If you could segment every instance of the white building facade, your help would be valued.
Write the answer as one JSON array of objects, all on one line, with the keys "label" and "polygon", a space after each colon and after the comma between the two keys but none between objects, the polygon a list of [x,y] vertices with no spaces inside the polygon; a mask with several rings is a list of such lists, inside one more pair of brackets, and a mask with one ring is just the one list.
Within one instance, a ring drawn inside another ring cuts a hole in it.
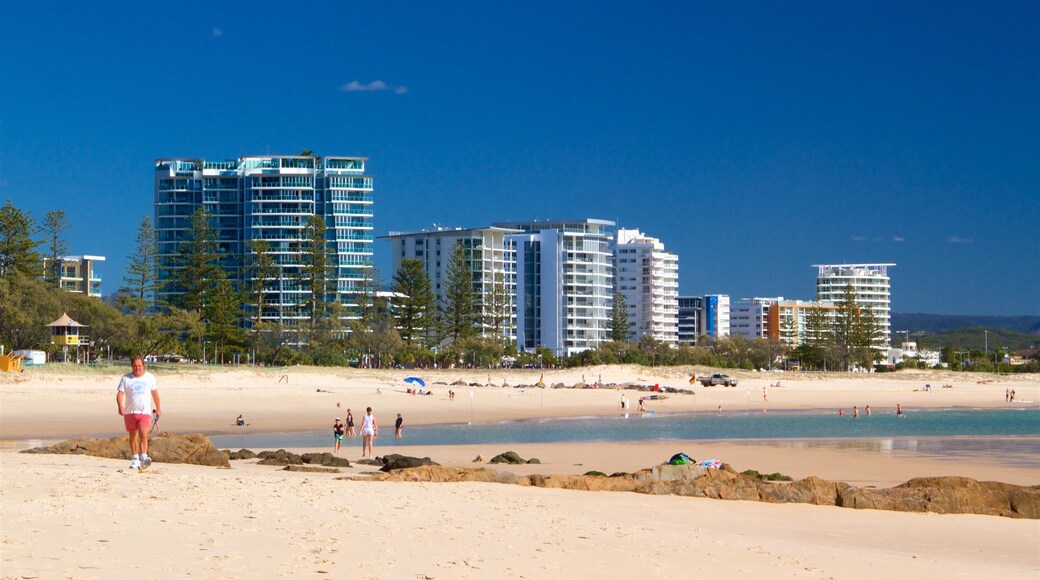
[{"label": "white building facade", "polygon": [[887,349],[891,343],[891,282],[886,269],[896,265],[891,263],[875,264],[812,265],[818,270],[816,284],[818,301],[825,304],[837,304],[843,299],[847,285],[851,285],[856,294],[858,305],[863,308],[871,308],[878,320],[881,328],[883,346]]},{"label": "white building facade", "polygon": [[768,338],[766,321],[770,307],[783,301],[783,297],[757,297],[753,298],[743,298],[733,301],[730,312],[730,334],[736,336],[741,336],[750,340],[758,338]]},{"label": "white building facade", "polygon": [[524,232],[508,236],[516,251],[516,327],[518,348],[529,351],[540,346],[549,347],[557,356],[565,356],[596,348],[609,340],[609,327],[614,279],[612,247],[614,222],[595,219],[577,220],[513,222],[496,223],[492,226]]},{"label": "white building facade", "polygon": [[[462,243],[466,254],[466,267],[470,273],[477,310],[481,317],[481,333],[487,337],[491,325],[487,321],[490,316],[504,316],[503,336],[512,340],[516,340],[516,256],[515,247],[507,237],[522,231],[492,226],[481,228],[439,228],[414,232],[391,232],[382,238],[390,241],[393,260],[393,271],[397,273],[404,259],[414,259],[422,262],[438,303],[444,304],[446,285],[450,275],[450,265],[455,244]],[[497,304],[496,295],[505,300],[505,304]],[[494,308],[502,311],[497,313],[491,312]]]},{"label": "white building facade", "polygon": [[712,294],[704,296],[702,312],[700,334],[715,338],[721,338],[730,335],[731,314],[730,309],[730,297],[725,294]]},{"label": "white building facade", "polygon": [[673,346],[678,343],[678,258],[675,254],[665,251],[663,243],[634,229],[619,229],[616,234],[614,271],[616,289],[624,298],[632,334],[630,340],[638,342],[645,336]]}]

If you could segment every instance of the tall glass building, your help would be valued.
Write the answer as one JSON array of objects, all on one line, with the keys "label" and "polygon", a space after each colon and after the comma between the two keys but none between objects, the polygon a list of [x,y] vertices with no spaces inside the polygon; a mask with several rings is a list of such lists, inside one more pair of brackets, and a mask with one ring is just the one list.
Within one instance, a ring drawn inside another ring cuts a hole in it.
[{"label": "tall glass building", "polygon": [[241,285],[251,260],[248,241],[263,239],[276,263],[276,275],[265,280],[265,304],[260,318],[292,325],[309,318],[306,306],[311,297],[304,281],[304,251],[309,217],[322,217],[327,228],[326,241],[330,263],[328,298],[347,306],[348,317],[353,317],[373,255],[373,179],[365,173],[366,158],[306,156],[258,156],[218,162],[184,158],[160,159],[155,161],[154,196],[155,224],[158,246],[159,299],[169,299],[177,292],[163,284],[176,276],[176,260],[181,242],[189,236],[191,215],[200,207],[206,211],[215,235],[219,263],[231,280]]}]

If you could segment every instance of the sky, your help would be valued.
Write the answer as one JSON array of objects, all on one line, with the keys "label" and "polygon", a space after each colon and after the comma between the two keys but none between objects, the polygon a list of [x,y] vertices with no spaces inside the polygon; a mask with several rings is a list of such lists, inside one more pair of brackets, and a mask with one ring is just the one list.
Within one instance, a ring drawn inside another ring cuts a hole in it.
[{"label": "sky", "polygon": [[[104,293],[119,287],[141,218],[152,211],[154,158],[187,157],[214,160],[311,150],[321,155],[364,156],[374,181],[375,235],[443,226],[478,227],[498,221],[599,218],[658,237],[679,258],[680,294],[814,298],[816,263],[892,263],[892,310],[903,313],[1040,315],[1040,2],[845,2],[841,1],[655,2],[398,2],[376,2],[5,2],[0,8],[0,204],[9,201],[39,219],[50,209],[67,212],[72,254],[103,255]],[[385,281],[391,279],[390,243],[375,243],[376,263]]]}]

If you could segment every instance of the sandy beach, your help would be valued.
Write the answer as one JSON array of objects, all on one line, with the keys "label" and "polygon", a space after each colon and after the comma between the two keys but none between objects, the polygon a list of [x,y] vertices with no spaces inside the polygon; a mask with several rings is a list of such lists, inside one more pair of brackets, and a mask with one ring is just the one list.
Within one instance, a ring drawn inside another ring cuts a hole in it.
[{"label": "sandy beach", "polygon": [[[989,516],[917,514],[620,493],[566,491],[497,484],[424,484],[350,480],[372,468],[350,468],[342,475],[291,473],[236,460],[229,469],[159,463],[142,473],[128,471],[126,461],[77,456],[16,454],[17,450],[83,435],[111,437],[122,434],[113,396],[122,367],[85,370],[56,366],[0,376],[0,574],[3,578],[42,577],[102,578],[133,571],[142,577],[263,577],[331,574],[378,578],[526,577],[563,578],[632,574],[674,578],[705,572],[724,577],[783,575],[810,578],[920,577],[929,574],[1034,578],[1040,573],[1040,523]],[[515,370],[368,371],[301,368],[220,370],[173,367],[155,368],[163,404],[162,430],[178,433],[329,431],[333,418],[351,408],[358,419],[367,405],[375,408],[384,437],[392,437],[393,416],[401,412],[409,425],[616,414],[620,393],[613,389],[503,388],[502,384],[602,382],[658,385],[695,390],[653,404],[659,412],[760,409],[851,409],[853,405],[890,413],[898,403],[909,409],[1005,407],[1004,390],[1015,388],[1019,406],[1035,407],[1040,399],[1040,377],[923,372],[876,375],[741,373],[738,388],[690,386],[687,379],[711,369],[612,366],[561,371]],[[799,442],[730,440],[393,447],[391,452],[430,457],[446,466],[471,467],[473,458],[513,450],[543,464],[501,467],[519,474],[632,471],[659,463],[678,451],[725,460],[739,470],[779,471],[797,478],[813,475],[860,485],[890,486],[919,475],[955,475],[1027,485],[1040,484],[1036,471],[990,459],[966,461],[895,451],[888,453],[844,441]],[[433,396],[408,395],[403,378],[417,374],[426,380]],[[348,440],[341,455],[353,461],[360,458],[360,441]],[[251,424],[245,429],[232,426],[239,413]],[[627,390],[632,403],[645,392]]]}]

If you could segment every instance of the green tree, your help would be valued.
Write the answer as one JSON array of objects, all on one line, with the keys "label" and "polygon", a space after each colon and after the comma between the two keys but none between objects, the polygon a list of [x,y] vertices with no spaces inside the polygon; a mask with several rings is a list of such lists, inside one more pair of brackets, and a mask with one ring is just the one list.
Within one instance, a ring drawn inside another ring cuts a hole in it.
[{"label": "green tree", "polygon": [[609,337],[611,341],[618,342],[627,342],[632,334],[630,329],[630,325],[627,305],[623,294],[619,291],[615,291],[613,299],[613,303],[609,325]]},{"label": "green tree", "polygon": [[398,331],[402,340],[407,344],[418,343],[425,346],[431,344],[435,339],[437,332],[437,317],[435,307],[435,299],[430,282],[425,273],[421,261],[414,259],[403,259],[394,277],[394,292],[403,295],[397,299],[398,303],[395,311]]},{"label": "green tree", "polygon": [[305,281],[306,286],[310,294],[310,319],[312,326],[322,320],[327,314],[326,306],[329,282],[329,272],[331,263],[329,250],[326,238],[327,228],[324,218],[317,216],[310,216],[307,221],[303,250]]},{"label": "green tree", "polygon": [[209,343],[213,345],[211,350],[205,356],[219,363],[223,363],[225,355],[229,349],[240,349],[244,342],[241,321],[242,313],[242,297],[235,289],[232,283],[224,276],[219,276],[216,280],[212,291],[205,306],[204,313],[206,324],[206,333]]},{"label": "green tree", "polygon": [[870,368],[879,361],[883,360],[885,355],[884,350],[884,337],[881,322],[870,304],[860,309],[859,325],[856,338],[857,354],[857,363],[866,368]]},{"label": "green tree", "polygon": [[30,214],[17,208],[8,200],[6,204],[0,208],[0,277],[17,272],[33,277],[40,275],[42,271],[42,260],[37,248],[42,242],[32,238],[36,232],[36,227]]},{"label": "green tree", "polygon": [[60,317],[62,310],[60,296],[64,293],[49,286],[34,276],[25,274],[17,268],[0,277],[0,342],[8,347],[8,351],[20,349],[36,349],[49,344],[49,329],[43,326]]},{"label": "green tree", "polygon": [[854,356],[854,351],[860,343],[860,308],[854,287],[849,283],[845,288],[842,296],[837,304],[833,324],[833,332],[835,344],[837,348],[842,370],[848,371]]},{"label": "green tree", "polygon": [[48,270],[45,275],[48,282],[56,287],[60,287],[63,259],[69,254],[69,247],[63,236],[69,231],[70,227],[65,212],[60,210],[53,210],[45,213],[43,227],[48,245],[50,264]]},{"label": "green tree", "polygon": [[251,315],[251,327],[255,328],[262,319],[267,300],[267,295],[278,278],[279,270],[274,257],[271,253],[269,242],[261,239],[253,239],[246,243],[247,249],[244,272],[244,297]]},{"label": "green tree", "polygon": [[128,260],[126,275],[123,279],[124,285],[119,289],[120,297],[125,312],[136,313],[148,312],[153,306],[157,277],[157,258],[158,252],[157,241],[154,227],[150,217],[146,214],[141,221],[133,250],[131,254],[127,256]]},{"label": "green tree", "polygon": [[457,240],[453,248],[448,267],[448,277],[445,287],[444,300],[441,306],[441,312],[444,325],[444,329],[453,342],[462,338],[467,338],[474,335],[477,316],[473,288],[472,274],[466,250],[461,241]]},{"label": "green tree", "polygon": [[175,272],[171,279],[169,289],[172,304],[179,308],[203,315],[207,300],[214,290],[217,280],[223,276],[223,272],[219,266],[215,240],[215,233],[210,225],[208,213],[201,207],[191,215],[187,238],[179,244],[179,252],[174,261]]},{"label": "green tree", "polygon": [[357,287],[358,291],[357,298],[358,302],[356,313],[364,328],[368,328],[375,320],[384,319],[388,316],[386,301],[379,298],[378,293],[381,285],[380,274],[377,268],[370,265],[362,270],[362,277]]},{"label": "green tree", "polygon": [[494,272],[492,282],[491,289],[483,305],[483,324],[491,338],[504,339],[507,335],[507,328],[510,318],[510,303],[503,272]]}]

